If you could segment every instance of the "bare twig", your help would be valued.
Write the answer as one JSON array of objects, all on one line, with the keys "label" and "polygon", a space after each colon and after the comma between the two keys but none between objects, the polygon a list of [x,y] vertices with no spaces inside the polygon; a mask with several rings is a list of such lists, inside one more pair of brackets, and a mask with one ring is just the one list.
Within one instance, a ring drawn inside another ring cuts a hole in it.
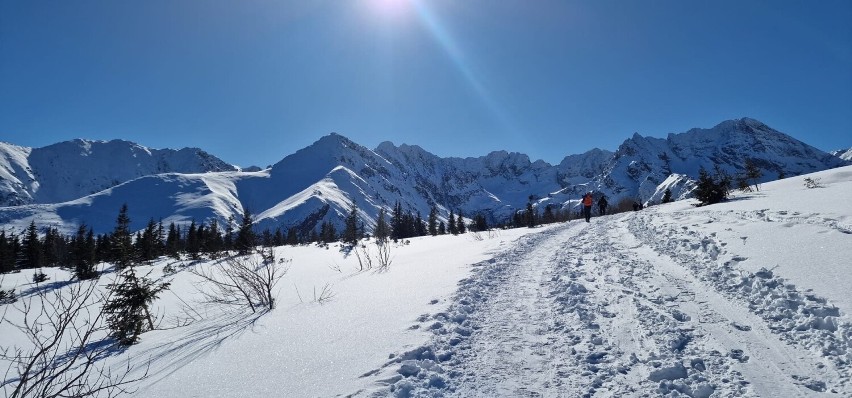
[{"label": "bare twig", "polygon": [[322,305],[332,300],[336,295],[332,290],[332,284],[326,283],[321,290],[317,296],[316,286],[314,289],[314,299],[313,301]]},{"label": "bare twig", "polygon": [[128,377],[132,370],[129,361],[125,368],[115,373],[105,365],[98,364],[99,360],[115,351],[115,345],[96,340],[105,334],[104,314],[101,304],[110,298],[96,294],[97,281],[74,283],[68,289],[40,290],[35,294],[22,299],[18,308],[24,317],[18,324],[7,321],[25,335],[30,342],[31,348],[7,347],[0,350],[0,358],[9,362],[0,390],[8,397],[20,398],[29,397],[113,397],[127,392],[130,385],[147,377],[147,370],[139,377]]}]

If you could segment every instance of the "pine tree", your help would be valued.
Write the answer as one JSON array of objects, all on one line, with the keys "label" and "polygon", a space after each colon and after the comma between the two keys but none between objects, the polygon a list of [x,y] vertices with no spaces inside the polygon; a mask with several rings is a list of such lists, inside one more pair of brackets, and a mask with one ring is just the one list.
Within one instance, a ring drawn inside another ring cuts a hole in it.
[{"label": "pine tree", "polygon": [[233,217],[234,216],[230,216],[227,221],[223,238],[223,250],[232,250],[234,247],[234,229],[235,221]]},{"label": "pine tree", "polygon": [[746,158],[744,167],[745,169],[745,175],[748,180],[754,185],[755,190],[760,191],[759,181],[763,174],[761,170],[754,161],[754,160],[750,158]]},{"label": "pine tree", "polygon": [[193,259],[197,259],[201,248],[201,243],[198,237],[198,227],[193,219],[187,232],[186,241],[186,251]]},{"label": "pine tree", "polygon": [[466,227],[462,211],[460,209],[456,220],[456,229],[460,235],[466,233]]},{"label": "pine tree", "polygon": [[21,242],[21,256],[19,264],[19,268],[39,268],[43,266],[42,259],[43,258],[42,253],[41,243],[38,236],[38,231],[34,221],[32,221],[25,234]]},{"label": "pine tree", "polygon": [[222,250],[223,246],[223,240],[221,234],[219,230],[218,222],[213,218],[209,223],[209,227],[207,231],[207,237],[204,242],[203,247],[203,251],[207,253],[216,253]]},{"label": "pine tree", "polygon": [[66,250],[66,243],[65,239],[56,228],[47,228],[42,244],[42,265],[48,267],[52,267],[60,265],[64,263]]},{"label": "pine tree", "polygon": [[143,261],[151,261],[159,257],[160,253],[157,247],[156,237],[157,233],[157,225],[152,217],[150,219],[145,229],[143,230],[141,238],[136,241],[136,249],[139,254],[140,259]]},{"label": "pine tree", "polygon": [[157,283],[144,277],[137,277],[132,267],[122,270],[120,283],[114,283],[107,286],[111,293],[109,301],[104,305],[103,310],[107,317],[107,324],[110,330],[110,335],[116,339],[122,345],[128,346],[137,342],[141,333],[146,330],[154,329],[153,319],[148,308],[161,292],[169,288],[169,283]]},{"label": "pine tree", "polygon": [[425,236],[427,233],[427,229],[425,224],[419,211],[418,211],[414,220],[414,225],[413,236]]},{"label": "pine tree", "polygon": [[268,248],[273,246],[273,235],[269,228],[267,228],[262,231],[260,238],[260,242],[262,247]]},{"label": "pine tree", "polygon": [[672,194],[671,190],[667,188],[664,192],[663,198],[662,199],[662,203],[668,203],[672,202]]},{"label": "pine tree", "polygon": [[730,187],[731,178],[716,165],[715,168],[715,174],[711,175],[707,170],[701,167],[699,171],[699,176],[694,194],[695,198],[698,199],[701,205],[715,204],[727,199]]},{"label": "pine tree", "polygon": [[545,207],[542,217],[542,223],[547,224],[548,224],[552,223],[556,221],[556,218],[553,212],[553,209],[551,204],[547,204]]},{"label": "pine tree", "polygon": [[457,224],[456,224],[454,212],[451,209],[448,219],[448,232],[454,235],[458,234]]},{"label": "pine tree", "polygon": [[5,229],[0,232],[0,273],[11,272],[15,267],[17,256],[16,250],[17,242],[17,237],[13,234],[7,235]]},{"label": "pine tree", "polygon": [[478,231],[484,231],[488,230],[489,227],[486,218],[483,214],[482,215],[481,213],[474,216],[474,220],[473,225],[477,232]]},{"label": "pine tree", "polygon": [[236,240],[234,244],[239,254],[243,255],[249,253],[256,245],[256,238],[253,229],[253,220],[250,211],[246,208],[243,213],[242,220],[238,231]]},{"label": "pine tree", "polygon": [[154,244],[159,257],[161,255],[165,253],[165,236],[166,238],[164,227],[161,219],[157,222],[157,227],[155,235]]},{"label": "pine tree", "polygon": [[274,234],[273,235],[273,245],[276,247],[283,246],[285,241],[284,236],[280,227],[277,227]]},{"label": "pine tree", "polygon": [[359,222],[357,205],[353,202],[351,204],[349,213],[345,220],[342,241],[346,244],[354,247],[358,242],[361,236],[359,232],[358,223]]},{"label": "pine tree", "polygon": [[337,241],[337,234],[336,229],[333,223],[329,221],[322,222],[319,239],[325,243],[331,243]]},{"label": "pine tree", "polygon": [[535,210],[531,202],[528,202],[526,210],[525,218],[526,226],[530,228],[531,228],[535,227],[537,223],[537,219]]},{"label": "pine tree", "polygon": [[294,227],[290,227],[287,231],[287,236],[285,242],[288,245],[297,245],[300,243],[297,229]]},{"label": "pine tree", "polygon": [[93,231],[87,228],[85,224],[81,224],[78,229],[76,234],[72,241],[72,264],[74,268],[74,274],[78,280],[91,279],[97,277],[97,273],[95,269],[95,259]]},{"label": "pine tree", "polygon": [[110,239],[112,254],[112,258],[118,269],[123,269],[132,266],[135,261],[135,255],[130,228],[130,219],[128,215],[128,207],[123,203],[116,221],[116,226]]},{"label": "pine tree", "polygon": [[174,222],[170,223],[168,232],[165,243],[165,254],[173,258],[178,258],[181,246],[180,242],[181,240],[180,233]]},{"label": "pine tree", "polygon": [[101,234],[97,236],[96,243],[96,262],[112,261],[113,256],[112,251],[112,247],[110,238],[109,234]]},{"label": "pine tree", "polygon": [[398,240],[404,238],[404,223],[401,203],[397,202],[396,203],[392,213],[391,220],[391,238],[394,240]]},{"label": "pine tree", "polygon": [[428,233],[433,236],[435,236],[438,234],[437,211],[436,207],[432,206],[429,213],[428,218]]},{"label": "pine tree", "polygon": [[444,235],[447,233],[446,228],[444,221],[440,221],[439,223],[438,232],[439,235]]},{"label": "pine tree", "polygon": [[374,232],[375,237],[378,242],[383,243],[387,241],[390,234],[389,227],[385,219],[385,208],[380,209],[376,225]]}]

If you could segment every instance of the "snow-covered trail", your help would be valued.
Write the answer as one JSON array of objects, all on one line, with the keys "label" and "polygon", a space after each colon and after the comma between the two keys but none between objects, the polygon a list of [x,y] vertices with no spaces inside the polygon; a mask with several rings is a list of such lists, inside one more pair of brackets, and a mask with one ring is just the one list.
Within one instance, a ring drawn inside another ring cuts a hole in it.
[{"label": "snow-covered trail", "polygon": [[559,339],[553,293],[556,281],[553,277],[561,253],[567,242],[575,238],[586,225],[576,223],[567,228],[530,238],[521,244],[518,249],[501,257],[495,265],[505,269],[491,278],[496,287],[490,293],[487,305],[475,316],[480,325],[457,359],[464,366],[458,370],[461,374],[453,382],[459,386],[457,393],[461,396],[539,396],[540,390],[558,386],[558,380],[565,375],[554,365],[558,360],[559,353],[553,350]]},{"label": "snow-covered trail", "polygon": [[[724,243],[685,227],[669,228],[658,220],[662,215],[651,211],[595,218],[591,224],[574,221],[520,239],[516,247],[478,265],[474,275],[463,281],[447,311],[420,316],[420,327],[433,331],[431,343],[395,357],[386,365],[397,372],[379,383],[387,387],[375,395],[476,397],[677,396],[810,396],[819,392],[849,395],[849,324],[824,325],[807,314],[832,314],[836,309],[813,293],[802,293],[769,272],[745,275],[731,269],[744,258],[730,252]],[[773,303],[811,311],[788,312]],[[754,300],[768,300],[758,307]]]}]

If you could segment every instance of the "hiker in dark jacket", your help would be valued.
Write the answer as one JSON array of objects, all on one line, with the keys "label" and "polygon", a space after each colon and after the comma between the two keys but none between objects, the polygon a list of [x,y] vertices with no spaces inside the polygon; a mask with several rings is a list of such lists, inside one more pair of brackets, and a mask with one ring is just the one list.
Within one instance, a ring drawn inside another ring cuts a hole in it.
[{"label": "hiker in dark jacket", "polygon": [[599,212],[600,215],[605,215],[608,204],[608,203],[605,196],[601,196],[601,197],[598,202]]}]

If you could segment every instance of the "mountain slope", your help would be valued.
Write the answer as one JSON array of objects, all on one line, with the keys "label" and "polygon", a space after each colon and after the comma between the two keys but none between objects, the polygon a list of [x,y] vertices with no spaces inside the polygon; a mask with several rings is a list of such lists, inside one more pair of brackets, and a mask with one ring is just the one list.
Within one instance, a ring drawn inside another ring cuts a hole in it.
[{"label": "mountain slope", "polygon": [[0,206],[11,206],[29,204],[57,203],[77,199],[143,176],[164,173],[201,173],[215,171],[236,170],[233,166],[197,148],[184,148],[180,150],[164,149],[151,149],[131,142],[119,140],[105,141],[92,141],[76,139],[40,148],[27,148],[0,142]]}]

